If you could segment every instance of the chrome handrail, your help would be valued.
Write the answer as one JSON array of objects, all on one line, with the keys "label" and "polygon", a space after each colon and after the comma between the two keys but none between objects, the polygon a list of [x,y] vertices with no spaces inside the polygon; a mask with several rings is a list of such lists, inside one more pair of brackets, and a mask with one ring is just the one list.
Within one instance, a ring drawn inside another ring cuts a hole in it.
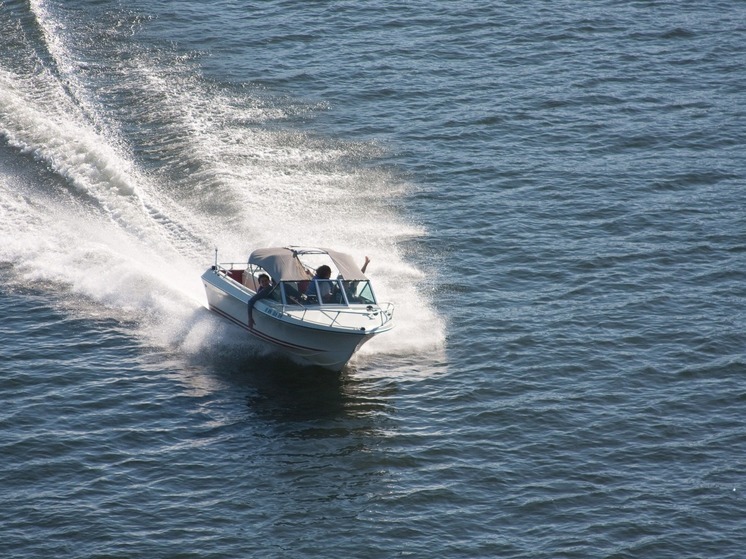
[{"label": "chrome handrail", "polygon": [[[297,320],[325,326],[347,329],[357,331],[356,327],[349,327],[339,323],[340,316],[346,314],[360,314],[360,309],[347,308],[343,309],[332,309],[320,307],[309,308],[304,305],[282,305],[282,312],[284,315]],[[394,307],[392,303],[386,302],[375,306],[369,305],[371,309],[368,314],[379,315],[378,326],[382,326],[393,319]],[[309,311],[320,311],[321,314],[327,317],[328,321],[320,321],[307,319],[307,315]],[[297,311],[299,306],[302,310],[302,314],[298,318],[289,311]]]},{"label": "chrome handrail", "polygon": [[[248,266],[243,262],[231,262],[217,263],[217,261],[214,267],[216,271],[222,271],[233,270],[235,266],[242,266],[244,270]],[[225,267],[230,265],[230,268]]]}]

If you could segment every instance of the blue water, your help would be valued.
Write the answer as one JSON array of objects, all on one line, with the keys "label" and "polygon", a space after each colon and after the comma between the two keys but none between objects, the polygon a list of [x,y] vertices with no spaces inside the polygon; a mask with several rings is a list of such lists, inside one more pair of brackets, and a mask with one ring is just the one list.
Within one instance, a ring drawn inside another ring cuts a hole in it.
[{"label": "blue water", "polygon": [[[709,2],[389,2],[6,0],[0,2],[0,516],[1,557],[142,557],[217,558],[256,557],[743,558],[746,547],[746,193],[746,4],[733,0]],[[219,251],[221,261],[243,261],[253,247],[289,244],[332,246],[373,262],[368,270],[380,298],[396,303],[397,330],[372,341],[340,375],[293,366],[207,311],[199,276]]]}]

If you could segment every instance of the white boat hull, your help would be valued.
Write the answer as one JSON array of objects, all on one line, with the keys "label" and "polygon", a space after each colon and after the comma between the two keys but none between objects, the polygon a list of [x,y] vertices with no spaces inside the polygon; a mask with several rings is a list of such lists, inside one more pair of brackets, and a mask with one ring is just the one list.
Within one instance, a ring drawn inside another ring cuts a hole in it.
[{"label": "white boat hull", "polygon": [[353,312],[348,309],[311,309],[306,307],[290,308],[270,299],[257,300],[253,313],[254,323],[253,328],[249,329],[248,302],[254,292],[214,269],[208,269],[202,276],[210,309],[244,329],[253,337],[266,343],[297,361],[335,371],[340,371],[359,348],[377,334],[391,329],[392,323],[387,319],[382,325],[378,312],[367,312],[363,309]]}]

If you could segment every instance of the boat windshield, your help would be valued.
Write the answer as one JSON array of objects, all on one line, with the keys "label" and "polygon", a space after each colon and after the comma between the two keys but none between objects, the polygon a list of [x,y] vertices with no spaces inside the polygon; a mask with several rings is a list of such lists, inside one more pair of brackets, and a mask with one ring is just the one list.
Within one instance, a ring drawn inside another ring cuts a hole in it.
[{"label": "boat windshield", "polygon": [[376,302],[369,280],[360,281],[342,280],[342,282],[347,299],[350,304],[362,304],[366,305],[371,304],[375,304]]},{"label": "boat windshield", "polygon": [[377,303],[376,302],[369,280],[316,280],[310,281],[281,281],[286,304],[295,305],[368,305]]}]

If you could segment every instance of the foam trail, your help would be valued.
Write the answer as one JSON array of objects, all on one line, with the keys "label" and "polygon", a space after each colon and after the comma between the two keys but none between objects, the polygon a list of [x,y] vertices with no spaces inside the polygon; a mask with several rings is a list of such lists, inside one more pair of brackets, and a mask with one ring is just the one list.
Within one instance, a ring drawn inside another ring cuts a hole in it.
[{"label": "foam trail", "polygon": [[[98,47],[129,50],[98,53],[114,61],[119,78],[100,87],[71,60],[76,55],[67,48],[65,24],[54,20],[44,1],[34,0],[31,6],[44,31],[44,41],[54,63],[30,74],[0,67],[0,135],[18,152],[30,155],[53,174],[52,178],[23,171],[0,182],[1,233],[12,240],[0,248],[0,260],[13,261],[20,281],[32,281],[83,296],[115,316],[135,318],[141,334],[151,342],[192,352],[230,336],[231,328],[201,312],[204,296],[198,277],[211,260],[213,245],[221,248],[221,260],[245,261],[247,253],[256,246],[299,244],[328,246],[374,260],[368,270],[380,299],[396,302],[397,334],[377,338],[363,348],[363,355],[420,353],[443,345],[444,325],[423,289],[424,273],[404,260],[397,247],[401,240],[424,234],[420,227],[401,218],[394,202],[410,188],[395,175],[353,163],[379,154],[378,146],[312,137],[302,132],[265,126],[269,122],[296,114],[312,113],[317,107],[299,104],[291,107],[251,96],[250,90],[219,89],[203,80],[190,61],[161,52],[155,57],[122,40]],[[110,108],[97,101],[92,91],[108,92],[111,97],[136,99],[136,103]],[[149,157],[151,169],[145,173],[135,152]],[[116,130],[128,129],[126,139]]]},{"label": "foam trail", "polygon": [[[73,52],[68,48],[64,39],[66,31],[63,19],[55,18],[46,0],[29,0],[29,9],[35,20],[37,25],[41,32],[46,54],[51,61],[51,65],[45,65],[45,69],[54,77],[53,83],[64,91],[64,97],[76,108],[79,115],[85,118],[99,130],[106,128],[106,121],[99,115],[95,102],[88,93],[79,73],[81,64]],[[107,137],[113,137],[113,133],[107,133]]]},{"label": "foam trail", "polygon": [[[31,156],[72,187],[72,191],[60,190],[55,179],[40,179],[56,186],[50,190],[39,185],[40,178],[21,173],[15,177],[4,176],[0,187],[0,230],[5,241],[0,251],[0,260],[13,262],[20,282],[79,294],[122,319],[135,319],[142,325],[141,336],[162,339],[161,330],[172,321],[188,325],[188,317],[203,305],[204,295],[198,279],[203,267],[192,259],[197,236],[179,224],[179,209],[172,204],[166,209],[163,200],[141,190],[138,184],[149,184],[105,137],[93,130],[90,123],[73,109],[59,87],[35,88],[35,83],[0,70],[0,132],[9,145]],[[51,109],[62,107],[62,114]]]}]

